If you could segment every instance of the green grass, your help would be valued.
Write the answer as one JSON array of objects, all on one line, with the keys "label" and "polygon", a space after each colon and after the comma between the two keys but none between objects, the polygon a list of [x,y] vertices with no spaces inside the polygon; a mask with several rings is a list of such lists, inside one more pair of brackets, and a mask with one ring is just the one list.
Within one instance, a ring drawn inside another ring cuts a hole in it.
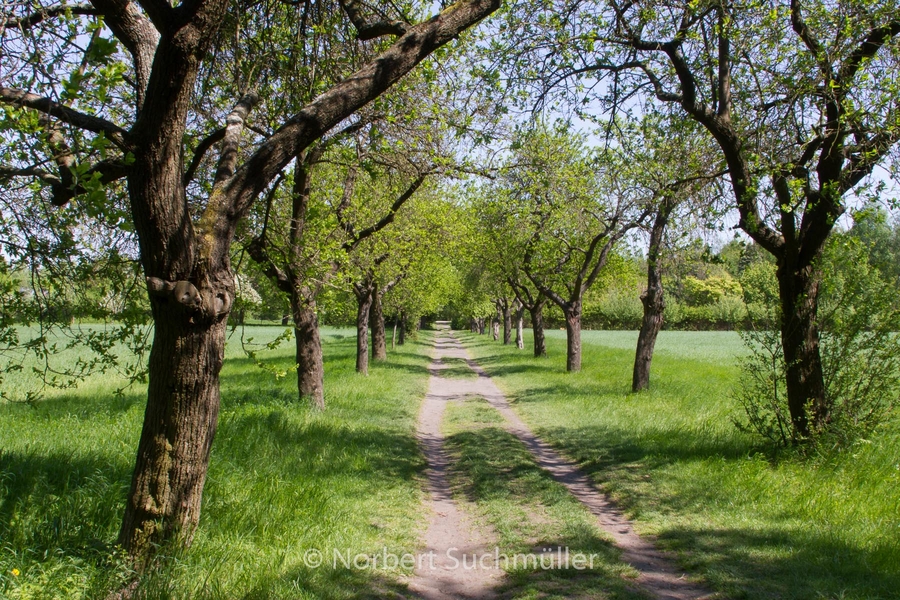
[{"label": "green grass", "polygon": [[[325,329],[327,411],[318,412],[296,401],[296,383],[291,373],[278,381],[242,356],[236,336],[230,340],[222,376],[222,409],[205,489],[200,527],[191,549],[169,559],[160,573],[143,581],[140,595],[151,598],[376,598],[403,590],[401,571],[330,568],[335,553],[415,552],[423,523],[421,477],[424,461],[415,442],[415,420],[426,386],[430,335],[390,352],[388,364],[372,364],[367,379],[354,374],[355,342],[354,331]],[[0,403],[0,598],[100,598],[128,575],[111,548],[117,534],[139,436],[145,398],[143,390],[133,390],[120,399],[112,393],[122,382],[93,378],[75,390],[55,391],[36,405]],[[290,367],[292,343],[260,356],[281,371]],[[327,565],[316,569],[305,566],[304,555],[310,548],[322,551]],[[274,338],[282,328],[254,328],[257,341]]]},{"label": "green grass", "polygon": [[591,569],[542,569],[507,563],[507,577],[499,591],[503,599],[626,598],[633,599],[646,598],[623,581],[623,576],[635,576],[634,572],[619,561],[619,553],[596,525],[593,516],[559,484],[535,463],[525,446],[513,435],[504,430],[502,417],[482,398],[470,398],[463,402],[450,403],[445,418],[446,447],[453,460],[450,474],[451,484],[457,496],[469,502],[463,504],[475,511],[476,523],[486,524],[498,534],[498,550],[507,556],[528,555],[568,550],[570,556],[580,555],[593,557]]},{"label": "green grass", "polygon": [[552,331],[549,335],[547,359],[534,359],[529,352],[502,346],[481,335],[460,334],[467,346],[509,396],[520,415],[543,437],[579,464],[625,509],[641,533],[656,535],[661,546],[675,552],[684,566],[701,575],[712,588],[736,599],[895,599],[900,585],[900,425],[896,419],[853,450],[804,460],[790,457],[770,460],[754,439],[738,432],[732,424],[740,409],[729,395],[737,376],[735,357],[743,352],[737,335],[729,333],[661,332],[649,391],[630,395],[634,332],[584,332],[583,372],[566,374],[564,332]]}]

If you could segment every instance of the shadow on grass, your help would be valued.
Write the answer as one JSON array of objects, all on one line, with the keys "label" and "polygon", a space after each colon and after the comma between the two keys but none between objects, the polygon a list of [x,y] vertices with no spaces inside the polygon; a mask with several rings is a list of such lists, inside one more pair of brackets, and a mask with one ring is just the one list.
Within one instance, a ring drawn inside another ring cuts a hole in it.
[{"label": "shadow on grass", "polygon": [[0,455],[0,536],[4,551],[12,551],[28,561],[62,553],[94,564],[103,569],[117,533],[130,480],[132,466],[122,457],[95,456],[89,457],[54,452],[47,454],[24,451],[3,451]]},{"label": "shadow on grass", "polygon": [[265,415],[258,412],[234,415],[219,430],[220,452],[227,455],[230,464],[252,470],[260,468],[260,457],[277,457],[279,462],[271,464],[271,468],[289,474],[300,468],[305,477],[313,478],[329,475],[349,475],[405,481],[416,476],[424,469],[425,463],[412,432],[392,431],[381,428],[351,427],[344,423],[325,418],[299,423],[287,412],[275,409]]},{"label": "shadow on grass", "polygon": [[689,551],[696,561],[692,568],[702,567],[716,587],[732,598],[745,597],[750,589],[755,597],[776,598],[840,598],[895,599],[900,589],[900,576],[887,571],[893,570],[896,550],[885,547],[868,550],[852,547],[826,534],[793,530],[787,525],[783,528],[772,527],[762,530],[711,528],[672,528],[658,538],[664,546],[675,551]]},{"label": "shadow on grass", "polygon": [[452,434],[447,439],[447,448],[454,460],[451,469],[451,481],[455,491],[477,505],[494,528],[501,532],[501,551],[506,554],[553,555],[556,551],[591,557],[592,568],[585,570],[570,568],[543,568],[534,564],[509,569],[504,582],[498,590],[500,598],[613,598],[642,599],[647,597],[622,578],[623,568],[619,560],[620,551],[600,536],[591,516],[544,470],[537,465],[524,445],[512,434],[494,425]]}]

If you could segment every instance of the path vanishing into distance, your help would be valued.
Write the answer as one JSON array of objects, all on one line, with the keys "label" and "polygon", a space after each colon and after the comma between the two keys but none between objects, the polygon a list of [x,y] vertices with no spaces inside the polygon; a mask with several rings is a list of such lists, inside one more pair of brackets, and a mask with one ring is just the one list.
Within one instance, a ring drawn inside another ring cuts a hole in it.
[{"label": "path vanishing into distance", "polygon": [[[476,526],[469,512],[453,497],[448,477],[450,460],[444,446],[441,423],[448,402],[474,397],[482,397],[503,416],[506,430],[517,437],[529,450],[537,464],[561,484],[594,515],[597,524],[621,551],[621,560],[633,567],[639,574],[633,583],[652,597],[662,600],[697,600],[718,597],[686,579],[673,562],[650,542],[637,534],[632,524],[610,500],[592,484],[586,475],[537,437],[510,407],[509,403],[487,373],[475,362],[445,324],[439,324],[430,370],[431,374],[427,394],[420,411],[418,423],[418,437],[427,461],[427,484],[430,497],[430,522],[424,538],[424,560],[420,559],[408,588],[419,597],[428,600],[488,599],[497,597],[495,590],[503,581],[504,572],[490,560],[480,560],[474,568],[462,568],[459,557],[493,555],[496,545],[496,533]],[[461,359],[479,376],[475,380],[444,377],[441,371],[449,367],[443,359]]]}]

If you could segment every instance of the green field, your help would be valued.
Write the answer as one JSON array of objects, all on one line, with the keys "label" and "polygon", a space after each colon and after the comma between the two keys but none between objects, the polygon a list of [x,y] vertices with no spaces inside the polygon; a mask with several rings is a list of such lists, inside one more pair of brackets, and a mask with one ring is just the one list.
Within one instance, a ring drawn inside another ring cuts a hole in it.
[{"label": "green field", "polygon": [[565,332],[548,332],[548,358],[534,359],[529,351],[500,346],[483,335],[461,334],[468,348],[509,396],[520,415],[543,437],[587,470],[599,486],[613,496],[642,533],[655,536],[663,547],[676,553],[683,566],[699,573],[712,588],[731,598],[822,599],[891,599],[900,591],[900,424],[896,418],[852,450],[801,459],[785,455],[775,461],[754,439],[738,432],[732,423],[741,413],[729,394],[737,376],[736,357],[744,352],[737,334],[725,332],[661,332],[649,392],[630,394],[634,332],[584,331],[584,371],[565,374]]},{"label": "green field", "polygon": [[[205,490],[200,528],[190,551],[170,558],[160,573],[143,583],[144,598],[348,598],[383,597],[398,586],[400,571],[330,568],[334,552],[412,551],[424,522],[420,476],[424,465],[414,435],[418,406],[425,392],[430,336],[426,333],[390,354],[390,364],[372,365],[368,379],[354,374],[355,330],[323,330],[326,353],[326,412],[317,412],[296,401],[296,383],[291,372],[279,381],[242,356],[237,336],[231,340],[222,377],[222,409]],[[38,405],[0,404],[0,598],[100,598],[128,573],[110,552],[120,523],[143,415],[144,391],[136,390],[119,399],[112,393],[122,382],[94,378],[75,390],[56,392]],[[292,343],[261,357],[283,371],[290,366]],[[327,557],[326,567],[307,568],[303,556],[313,548]],[[246,333],[261,342],[283,332],[282,328],[258,328]]]},{"label": "green field", "polygon": [[[722,332],[662,332],[649,392],[629,394],[635,332],[584,331],[584,371],[565,374],[565,332],[548,331],[548,358],[534,359],[527,344],[523,352],[474,334],[459,333],[475,358],[491,373],[535,431],[581,465],[624,509],[642,533],[653,535],[695,575],[731,599],[895,599],[900,585],[900,428],[896,419],[850,451],[801,459],[787,454],[774,459],[756,440],[737,431],[731,421],[740,414],[729,393],[737,374],[735,359],[744,351],[737,334]],[[190,551],[168,556],[160,572],[142,582],[142,598],[387,598],[403,592],[404,569],[309,568],[304,560],[309,549],[320,550],[330,562],[336,552],[415,552],[428,519],[423,507],[423,459],[415,440],[415,419],[426,388],[431,337],[428,333],[390,353],[388,364],[371,364],[368,379],[354,374],[354,330],[324,329],[328,410],[319,413],[296,401],[292,372],[278,380],[243,356],[236,336],[230,343],[222,380],[222,410],[205,493],[200,529]],[[115,397],[120,381],[95,377],[73,390],[55,391],[36,405],[0,403],[0,598],[99,598],[130,575],[113,551],[142,419],[143,389]],[[445,425],[450,453],[458,459],[451,473],[455,491],[496,534],[501,547],[515,553],[557,543],[603,556],[601,565],[586,573],[510,572],[502,598],[635,598],[626,581],[630,574],[582,508],[540,470],[482,400],[451,404]],[[276,370],[289,370],[292,344],[259,355]],[[283,329],[259,327],[246,332],[258,342],[273,338]],[[451,377],[470,377],[462,361],[451,361]]]}]

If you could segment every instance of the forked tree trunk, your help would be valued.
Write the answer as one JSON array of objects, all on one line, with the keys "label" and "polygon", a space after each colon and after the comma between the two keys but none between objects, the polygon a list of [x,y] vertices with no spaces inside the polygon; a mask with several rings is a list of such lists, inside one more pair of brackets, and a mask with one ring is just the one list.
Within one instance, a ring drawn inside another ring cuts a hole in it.
[{"label": "forked tree trunk", "polygon": [[566,370],[570,372],[576,372],[581,370],[582,353],[581,348],[581,301],[568,304],[564,311],[566,323],[567,341],[567,357]]},{"label": "forked tree trunk", "polygon": [[781,332],[786,369],[786,391],[789,410],[795,431],[802,437],[807,437],[827,424],[830,417],[830,408],[827,398],[819,346],[819,334],[817,320],[817,304],[819,289],[819,275],[811,265],[804,268],[797,268],[787,260],[779,258],[777,272],[782,311]]},{"label": "forked tree trunk", "polygon": [[372,302],[372,297],[371,293],[365,293],[363,294],[357,294],[357,318],[356,322],[357,332],[357,343],[356,372],[364,375],[368,375],[368,363],[369,359],[368,348],[368,332],[369,314]]},{"label": "forked tree trunk", "polygon": [[658,262],[666,226],[673,207],[670,201],[664,200],[657,213],[651,232],[648,252],[647,289],[642,293],[640,298],[643,305],[643,317],[637,343],[633,372],[632,392],[637,392],[649,387],[651,366],[656,340],[663,324],[665,303],[663,286],[658,267]]},{"label": "forked tree trunk", "polygon": [[546,356],[546,347],[543,320],[543,309],[546,303],[542,301],[533,305],[529,312],[530,314],[533,332],[533,342],[534,356],[539,357]]},{"label": "forked tree trunk", "polygon": [[385,324],[384,320],[382,300],[381,296],[378,292],[378,288],[375,288],[372,293],[372,302],[370,310],[369,325],[371,329],[372,341],[372,357],[374,361],[380,362],[387,360],[386,339]]},{"label": "forked tree trunk", "polygon": [[316,408],[324,409],[325,405],[324,396],[324,371],[322,347],[318,329],[318,322],[316,312],[316,304],[314,299],[304,298],[300,293],[294,293],[291,298],[292,302],[296,350],[298,394],[301,400],[308,399]]},{"label": "forked tree trunk", "polygon": [[199,518],[202,494],[220,405],[219,374],[223,361],[227,323],[225,318],[213,321],[194,319],[175,301],[152,299],[154,334],[149,362],[150,379],[148,389],[148,398],[136,462],[118,542],[135,560],[135,568],[140,571],[144,569],[156,546],[169,542],[190,546]]}]

